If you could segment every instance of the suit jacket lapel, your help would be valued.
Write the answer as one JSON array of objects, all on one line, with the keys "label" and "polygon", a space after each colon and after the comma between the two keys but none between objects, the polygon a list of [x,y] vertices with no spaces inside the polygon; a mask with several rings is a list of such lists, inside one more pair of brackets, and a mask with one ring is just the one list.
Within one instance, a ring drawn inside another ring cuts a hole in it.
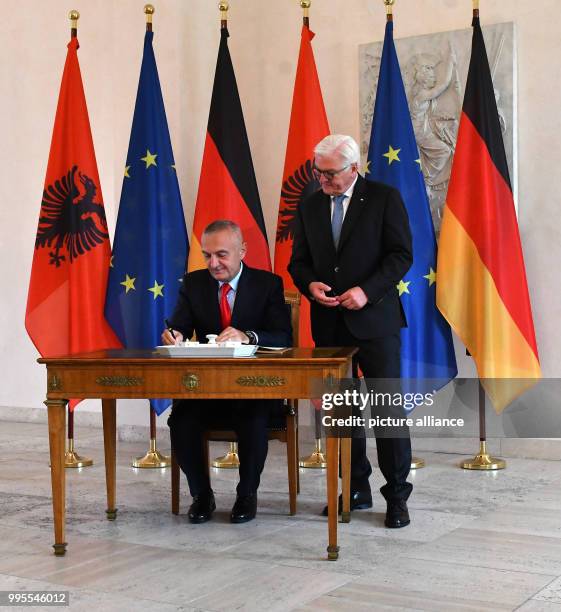
[{"label": "suit jacket lapel", "polygon": [[247,265],[244,264],[242,272],[239,279],[232,313],[231,324],[232,327],[238,328],[238,322],[240,318],[240,313],[251,311],[251,300],[249,286],[250,282],[248,278],[251,274],[251,272]]},{"label": "suit jacket lapel", "polygon": [[334,259],[336,252],[332,236],[333,236],[331,220],[331,197],[323,193],[320,204],[320,209],[317,216],[318,231],[321,236],[328,235],[328,239],[327,243],[331,246],[329,248]]},{"label": "suit jacket lapel", "polygon": [[[205,303],[208,304],[209,328],[218,330],[218,334],[221,330],[221,320],[218,297],[218,281],[216,280],[208,273],[206,286],[205,289]],[[197,339],[201,342],[203,342],[207,339]]]},{"label": "suit jacket lapel", "polygon": [[342,227],[339,241],[338,250],[341,250],[344,244],[351,234],[353,228],[360,216],[364,208],[365,200],[364,194],[365,184],[366,181],[359,175],[354,188],[352,197],[346,212]]}]

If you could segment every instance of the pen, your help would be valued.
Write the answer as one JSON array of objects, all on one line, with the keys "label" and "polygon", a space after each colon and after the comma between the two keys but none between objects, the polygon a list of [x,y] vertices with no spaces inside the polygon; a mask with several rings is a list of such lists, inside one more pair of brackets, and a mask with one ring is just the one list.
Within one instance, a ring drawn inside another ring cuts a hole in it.
[{"label": "pen", "polygon": [[165,319],[164,320],[165,324],[168,330],[172,336],[175,341],[177,338],[167,318]]}]

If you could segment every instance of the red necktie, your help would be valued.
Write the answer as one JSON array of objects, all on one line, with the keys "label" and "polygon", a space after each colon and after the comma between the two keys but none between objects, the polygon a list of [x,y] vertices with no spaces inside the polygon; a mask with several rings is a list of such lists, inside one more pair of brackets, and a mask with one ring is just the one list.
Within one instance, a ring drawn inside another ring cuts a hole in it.
[{"label": "red necktie", "polygon": [[220,310],[222,329],[224,329],[230,325],[231,321],[231,311],[230,306],[227,299],[227,295],[231,288],[231,287],[228,283],[224,283],[221,287]]}]

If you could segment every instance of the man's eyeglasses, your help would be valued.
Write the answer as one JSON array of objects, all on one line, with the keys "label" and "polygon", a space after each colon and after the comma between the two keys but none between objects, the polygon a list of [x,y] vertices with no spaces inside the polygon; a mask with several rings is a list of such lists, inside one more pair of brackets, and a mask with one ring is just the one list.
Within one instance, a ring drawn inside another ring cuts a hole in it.
[{"label": "man's eyeglasses", "polygon": [[342,168],[338,170],[322,170],[318,169],[314,162],[313,169],[313,174],[318,181],[322,175],[328,180],[332,180],[336,176],[341,173],[353,164],[348,164]]}]

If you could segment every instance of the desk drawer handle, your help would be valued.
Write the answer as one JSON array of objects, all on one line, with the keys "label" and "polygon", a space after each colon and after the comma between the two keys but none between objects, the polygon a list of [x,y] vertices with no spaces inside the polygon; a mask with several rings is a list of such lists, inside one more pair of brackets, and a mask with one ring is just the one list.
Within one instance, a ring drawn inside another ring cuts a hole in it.
[{"label": "desk drawer handle", "polygon": [[285,379],[281,377],[275,376],[241,376],[235,381],[241,386],[269,387],[285,386]]},{"label": "desk drawer handle", "polygon": [[96,383],[103,386],[126,386],[126,387],[142,385],[144,381],[142,377],[114,376],[100,376],[95,379]]},{"label": "desk drawer handle", "polygon": [[189,374],[182,377],[182,382],[187,390],[194,390],[198,388],[200,380],[196,374]]}]

